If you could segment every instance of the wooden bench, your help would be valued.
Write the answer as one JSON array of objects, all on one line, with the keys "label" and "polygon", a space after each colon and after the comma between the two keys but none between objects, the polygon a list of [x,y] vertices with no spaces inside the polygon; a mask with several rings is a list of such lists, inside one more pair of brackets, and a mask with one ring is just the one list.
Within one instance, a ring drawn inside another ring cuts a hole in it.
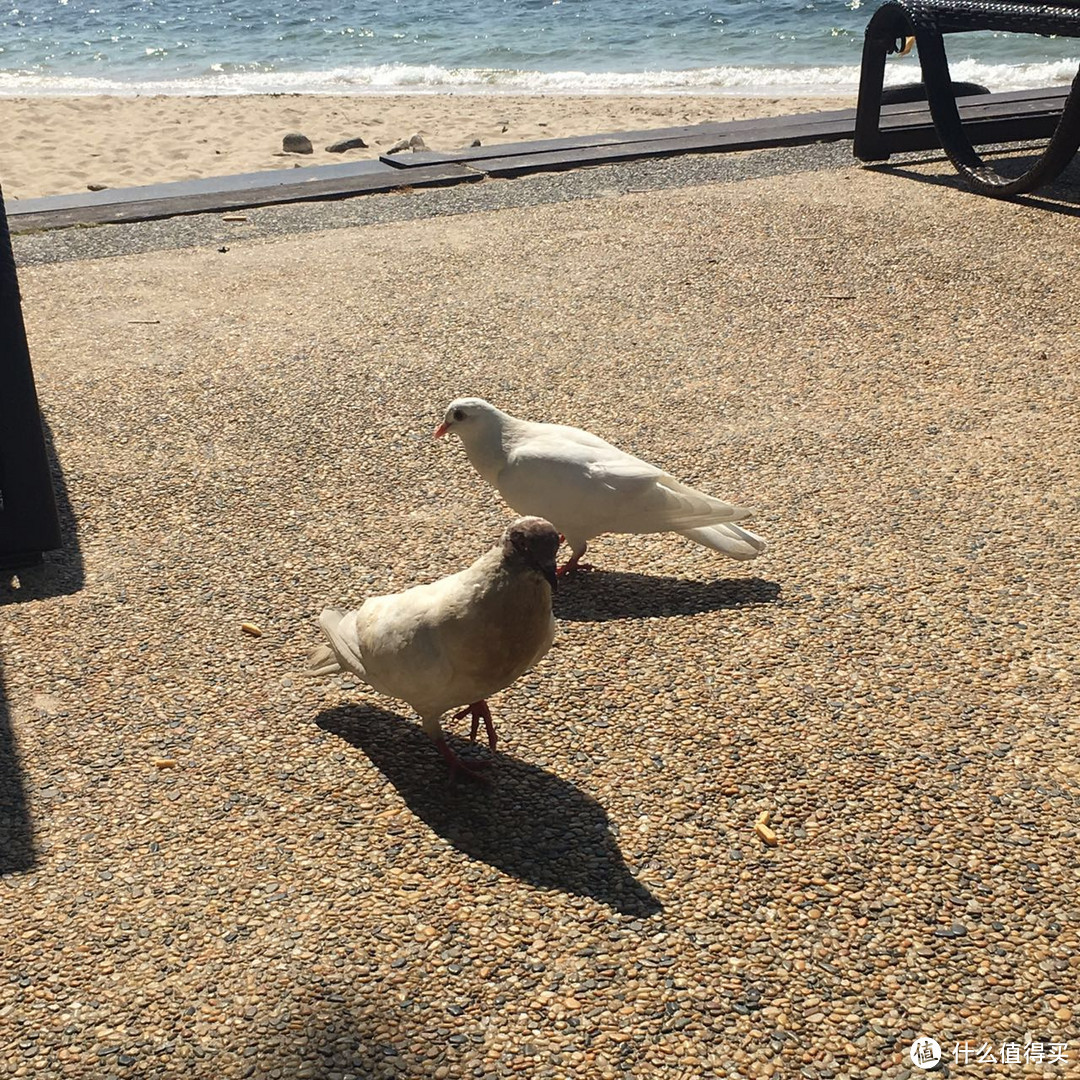
[{"label": "wooden bench", "polygon": [[1080,145],[1080,71],[1051,133],[1041,125],[1033,125],[1031,131],[1018,135],[1015,125],[1007,131],[984,125],[976,138],[982,144],[1029,138],[1050,138],[1035,162],[1018,175],[1006,176],[985,161],[974,148],[971,130],[961,120],[943,39],[949,33],[987,31],[1080,37],[1080,4],[987,0],[888,0],[871,18],[865,33],[854,139],[854,155],[865,162],[883,161],[899,149],[880,124],[886,55],[904,51],[906,40],[913,37],[918,54],[926,96],[940,144],[968,186],[978,193],[1002,198],[1031,191],[1052,181],[1070,163]]}]

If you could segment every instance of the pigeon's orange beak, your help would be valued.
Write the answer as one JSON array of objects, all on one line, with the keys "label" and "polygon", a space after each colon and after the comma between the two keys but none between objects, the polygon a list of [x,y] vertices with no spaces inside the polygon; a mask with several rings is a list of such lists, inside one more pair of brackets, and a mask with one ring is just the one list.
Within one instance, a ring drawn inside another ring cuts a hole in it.
[{"label": "pigeon's orange beak", "polygon": [[439,424],[434,431],[433,436],[435,439],[439,439],[446,435],[449,430],[449,425],[444,421]]}]

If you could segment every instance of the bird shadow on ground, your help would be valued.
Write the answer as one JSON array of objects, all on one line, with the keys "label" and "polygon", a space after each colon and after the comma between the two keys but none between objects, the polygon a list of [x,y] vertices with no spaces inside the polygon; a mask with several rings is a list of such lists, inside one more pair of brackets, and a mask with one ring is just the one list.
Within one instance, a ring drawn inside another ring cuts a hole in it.
[{"label": "bird shadow on ground", "polygon": [[[658,913],[663,906],[630,872],[612,833],[606,811],[594,798],[548,771],[502,753],[494,755],[487,784],[461,778],[452,785],[443,762],[422,729],[399,716],[366,705],[329,709],[317,716],[316,725],[364,752],[397,790],[413,812],[434,831],[460,851],[533,886],[591,898],[622,913],[642,917]],[[450,736],[458,755],[469,756],[470,743]]]},{"label": "bird shadow on ground", "polygon": [[710,582],[672,577],[661,577],[629,572],[595,571],[577,575],[566,581],[560,581],[554,601],[555,616],[568,621],[601,621],[619,619],[696,614],[708,611],[776,603],[781,591],[779,583],[757,578],[722,579]]}]

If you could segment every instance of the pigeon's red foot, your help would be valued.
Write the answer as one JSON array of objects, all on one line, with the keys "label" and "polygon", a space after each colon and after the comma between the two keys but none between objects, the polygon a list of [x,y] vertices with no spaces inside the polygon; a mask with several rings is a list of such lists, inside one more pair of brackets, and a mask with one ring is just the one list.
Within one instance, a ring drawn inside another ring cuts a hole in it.
[{"label": "pigeon's red foot", "polygon": [[485,761],[472,761],[466,762],[453,752],[444,738],[438,738],[435,744],[440,753],[449,765],[451,782],[455,781],[459,772],[468,778],[481,783],[488,783],[487,779],[482,770],[488,767],[490,763]]},{"label": "pigeon's red foot", "polygon": [[573,554],[567,563],[557,569],[556,573],[558,577],[565,577],[573,574],[577,572],[586,572],[591,571],[595,568],[590,564],[580,562],[587,549],[587,545],[579,551]]},{"label": "pigeon's red foot", "polygon": [[468,715],[472,719],[470,734],[470,739],[475,742],[477,737],[480,721],[483,720],[487,734],[489,747],[492,752],[496,751],[497,738],[490,709],[486,701],[482,699],[471,704],[461,711],[454,715],[454,719],[460,719]]},{"label": "pigeon's red foot", "polygon": [[557,569],[556,573],[558,577],[567,577],[579,572],[590,572],[594,570],[594,566],[589,563],[583,563],[573,558],[565,564]]}]

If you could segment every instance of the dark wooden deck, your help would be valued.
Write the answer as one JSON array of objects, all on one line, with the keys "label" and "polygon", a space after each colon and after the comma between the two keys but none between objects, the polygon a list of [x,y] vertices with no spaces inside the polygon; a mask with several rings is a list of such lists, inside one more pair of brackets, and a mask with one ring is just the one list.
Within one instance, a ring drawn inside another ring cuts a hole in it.
[{"label": "dark wooden deck", "polygon": [[[433,152],[382,155],[379,160],[296,168],[7,202],[10,231],[21,232],[80,224],[141,221],[185,214],[231,210],[306,200],[345,198],[359,194],[479,180],[489,176],[503,177],[688,153],[720,153],[853,139],[855,109],[841,109],[822,112],[486,146],[445,153]],[[1067,86],[963,98],[959,108],[976,145],[1046,138],[1052,133],[1068,92]],[[895,152],[930,150],[940,146],[925,102],[884,106],[881,126],[892,133]]]},{"label": "dark wooden deck", "polygon": [[274,170],[126,188],[9,201],[6,205],[10,229],[13,233],[75,225],[129,222],[164,218],[177,215],[232,210],[308,200],[342,198],[354,195],[483,179],[483,173],[457,164],[436,164],[412,169],[406,175],[377,161],[367,160],[353,163]]}]

